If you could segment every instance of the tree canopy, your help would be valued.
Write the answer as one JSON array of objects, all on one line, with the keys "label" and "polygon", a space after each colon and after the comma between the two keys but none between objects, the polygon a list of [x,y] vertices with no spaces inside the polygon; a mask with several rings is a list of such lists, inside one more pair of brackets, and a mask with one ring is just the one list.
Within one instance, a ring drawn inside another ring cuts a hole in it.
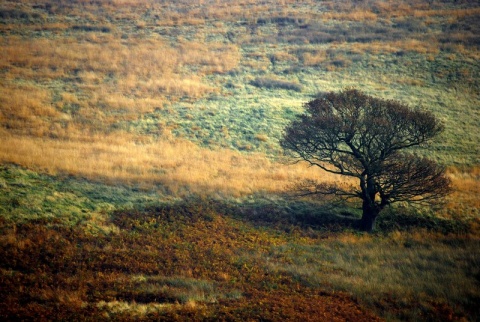
[{"label": "tree canopy", "polygon": [[307,182],[301,185],[302,194],[330,194],[347,198],[359,198],[362,202],[363,215],[361,222],[363,230],[372,231],[377,217],[381,210],[391,203],[402,201],[415,202],[425,202],[442,197],[449,192],[450,183],[443,168],[433,161],[405,151],[412,147],[423,145],[442,132],[444,127],[431,112],[413,109],[401,102],[372,97],[355,89],[347,89],[340,92],[329,92],[305,104],[305,113],[297,117],[286,129],[281,144],[288,155],[297,161],[305,161],[328,172],[358,179],[358,185],[334,185],[321,183]]}]

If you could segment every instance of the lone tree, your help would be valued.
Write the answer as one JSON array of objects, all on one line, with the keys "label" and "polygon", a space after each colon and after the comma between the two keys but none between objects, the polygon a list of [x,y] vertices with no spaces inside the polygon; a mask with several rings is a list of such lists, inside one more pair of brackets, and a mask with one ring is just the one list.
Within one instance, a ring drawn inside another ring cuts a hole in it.
[{"label": "lone tree", "polygon": [[296,161],[305,161],[328,172],[357,179],[358,185],[334,185],[310,181],[299,185],[301,195],[319,194],[361,199],[363,214],[360,222],[362,230],[370,232],[374,230],[375,221],[381,210],[392,203],[404,201],[422,203],[443,197],[450,190],[450,180],[446,177],[444,169],[433,161],[403,151],[411,147],[422,145],[443,131],[443,127],[431,112],[414,110],[399,102],[371,97],[355,89],[347,89],[338,93],[329,92],[305,104],[306,112],[295,120],[287,127],[281,144],[285,151]]}]

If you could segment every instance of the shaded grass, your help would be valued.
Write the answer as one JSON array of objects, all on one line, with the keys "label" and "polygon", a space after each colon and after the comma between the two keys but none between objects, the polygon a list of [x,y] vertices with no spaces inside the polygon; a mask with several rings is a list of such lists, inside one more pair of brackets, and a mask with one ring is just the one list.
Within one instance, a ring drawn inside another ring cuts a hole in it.
[{"label": "shaded grass", "polygon": [[[182,209],[182,205],[168,204],[180,200],[189,204],[199,203],[198,207],[207,209],[201,215],[208,216],[212,211],[227,214],[235,218],[270,227],[275,227],[283,231],[296,230],[294,227],[321,232],[339,232],[349,229],[356,230],[362,212],[352,204],[329,201],[295,200],[276,195],[261,193],[234,199],[212,198],[204,193],[200,199],[194,196],[179,199],[174,196],[162,193],[161,187],[147,189],[143,186],[117,185],[113,186],[65,175],[50,176],[41,174],[13,165],[5,165],[0,168],[0,213],[2,217],[13,222],[21,223],[36,220],[54,219],[72,225],[88,226],[91,232],[112,229],[109,225],[108,214],[118,209],[133,208],[141,211],[150,204],[156,204],[161,200],[167,203],[162,209],[161,216],[156,219],[157,223],[174,220],[194,221],[196,217],[189,217],[189,211]],[[443,217],[437,216],[433,210],[411,208],[402,206],[387,208],[378,219],[378,227],[381,232],[388,233],[394,231],[407,231],[418,228],[445,234],[468,234],[477,220],[475,214],[470,213],[470,209],[476,209],[475,186],[459,186],[462,182],[471,185],[470,181],[466,181],[461,175],[471,178],[474,174],[456,172],[453,182],[456,184],[455,193],[442,210]],[[461,203],[468,213],[457,213],[459,208],[453,208],[455,203]],[[132,228],[114,224],[125,229]]]},{"label": "shaded grass", "polygon": [[[0,216],[1,246],[0,283],[3,289],[0,312],[5,319],[52,315],[55,319],[71,318],[158,319],[184,319],[192,317],[197,320],[212,318],[244,319],[269,318],[276,320],[309,319],[314,312],[336,318],[375,319],[368,310],[375,310],[378,314],[403,319],[443,319],[479,316],[475,304],[478,297],[478,240],[468,234],[444,234],[417,228],[411,232],[384,232],[376,237],[352,232],[339,221],[337,231],[314,229],[308,226],[288,224],[288,232],[277,222],[258,221],[247,215],[256,209],[243,205],[195,198],[186,201],[113,211],[108,214],[109,222],[117,228],[94,236],[80,224],[72,224],[59,218],[48,218],[19,222]],[[303,203],[304,208],[306,212],[314,208]],[[458,286],[453,293],[450,289],[451,285]],[[328,218],[325,228],[331,224]]]},{"label": "shaded grass", "polygon": [[[312,306],[307,300],[314,294],[306,289],[299,289],[296,296],[299,305],[306,308],[307,313],[298,313],[288,302],[288,293],[295,285],[283,274],[267,274],[262,256],[272,245],[284,243],[286,237],[267,229],[258,229],[241,221],[225,218],[208,202],[197,201],[170,205],[161,205],[144,209],[118,211],[111,214],[112,222],[119,228],[115,232],[94,236],[85,232],[81,225],[66,226],[58,219],[41,219],[23,223],[16,223],[1,216],[0,225],[1,234],[0,252],[2,256],[0,283],[3,290],[0,303],[0,313],[4,320],[48,316],[53,319],[94,319],[108,317],[116,319],[129,319],[136,317],[150,320],[165,316],[186,319],[192,314],[196,319],[217,318],[226,314],[233,319],[262,316],[291,319],[303,317],[308,318],[307,312],[324,310],[327,316],[346,316],[359,315],[359,319],[373,319],[372,315],[342,294],[315,295],[320,299],[325,298],[325,304]],[[275,305],[276,310],[263,312],[258,304],[262,299]],[[274,284],[282,285],[282,293],[266,292]],[[325,307],[330,302],[335,311]]]},{"label": "shaded grass", "polygon": [[291,82],[280,80],[268,78],[257,78],[251,82],[251,84],[257,87],[263,88],[274,89],[280,89],[291,90],[299,92],[301,91],[301,87],[299,84]]},{"label": "shaded grass", "polygon": [[81,226],[93,234],[109,231],[116,228],[108,223],[107,213],[119,207],[132,207],[137,203],[146,204],[157,201],[160,196],[156,191],[140,191],[134,187],[101,185],[77,178],[65,176],[54,177],[40,174],[12,165],[2,165],[0,169],[0,214],[5,220],[17,223],[23,223],[38,220],[57,221],[68,226]]},{"label": "shaded grass", "polygon": [[415,234],[402,234],[397,232],[386,238],[375,238],[347,236],[325,241],[321,244],[310,246],[295,244],[280,247],[272,252],[271,257],[277,259],[271,263],[272,270],[288,272],[303,284],[314,286],[329,284],[332,289],[346,291],[354,295],[362,304],[377,308],[381,316],[388,317],[395,320],[419,320],[459,319],[466,317],[474,320],[478,318],[480,312],[474,303],[478,300],[478,268],[479,260],[477,251],[478,241],[453,237],[438,237],[434,234],[421,231]]},{"label": "shaded grass", "polygon": [[[274,198],[269,200],[258,197],[254,201],[245,203],[241,205],[236,215],[256,223],[274,227],[289,232],[294,231],[300,227],[314,235],[329,234],[335,232],[358,231],[360,227],[361,210],[357,208],[352,204],[331,201],[321,202],[286,200]],[[406,232],[418,229],[447,235],[452,234],[468,235],[472,232],[471,228],[475,226],[478,219],[467,216],[463,218],[458,217],[452,218],[442,218],[438,216],[430,209],[421,209],[410,207],[391,206],[381,213],[376,224],[379,234],[387,234],[393,232]]]},{"label": "shaded grass", "polygon": [[[9,165],[2,169],[2,199],[25,198],[9,204],[4,202],[0,221],[2,262],[0,280],[3,291],[0,312],[7,319],[37,316],[52,316],[59,319],[99,318],[108,316],[115,319],[217,319],[223,317],[230,319],[243,319],[267,317],[277,320],[307,318],[315,313],[334,317],[355,315],[372,317],[361,306],[374,310],[382,316],[397,319],[445,319],[477,316],[478,254],[474,220],[442,219],[406,209],[393,209],[379,218],[379,233],[374,236],[359,234],[354,230],[358,221],[358,211],[346,205],[326,204],[287,200],[273,196],[263,199],[258,196],[232,201],[196,198],[159,203],[161,196],[126,187],[110,187],[70,178],[49,177]],[[449,291],[450,285],[456,285],[455,292]],[[34,200],[44,200],[33,207]]]}]

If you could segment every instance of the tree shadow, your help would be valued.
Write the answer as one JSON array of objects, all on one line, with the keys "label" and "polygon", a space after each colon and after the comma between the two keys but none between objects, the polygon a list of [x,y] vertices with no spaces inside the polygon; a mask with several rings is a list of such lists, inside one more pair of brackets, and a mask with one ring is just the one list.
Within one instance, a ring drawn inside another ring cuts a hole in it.
[{"label": "tree shadow", "polygon": [[[240,201],[222,200],[193,196],[174,203],[168,203],[115,212],[112,217],[112,222],[121,228],[130,229],[133,223],[147,221],[151,216],[169,222],[182,222],[186,224],[198,221],[211,221],[214,214],[226,216],[250,223],[255,226],[275,229],[289,233],[294,231],[311,235],[351,231],[360,231],[360,225],[361,211],[350,204],[332,201],[318,202],[303,200],[294,200],[277,197],[268,198],[256,197]],[[420,229],[447,234],[459,234],[468,233],[471,229],[470,221],[440,218],[433,213],[407,207],[391,207],[384,210],[377,219],[376,232],[380,234],[395,231],[406,231]]]},{"label": "tree shadow", "polygon": [[391,207],[384,210],[380,215],[377,221],[377,229],[381,232],[404,231],[408,231],[416,229],[420,229],[443,234],[466,234],[471,232],[472,227],[470,221],[466,219],[460,220],[461,219],[442,218],[435,215],[433,211],[422,211],[419,209],[412,207]]},{"label": "tree shadow", "polygon": [[338,232],[348,230],[357,230],[360,228],[359,215],[357,210],[334,202],[322,203],[318,203],[305,201],[277,200],[273,201],[267,200],[258,200],[254,202],[240,204],[235,214],[236,217],[259,225],[267,226],[287,231],[297,228],[301,229],[334,232]]},{"label": "tree shadow", "polygon": [[[221,213],[232,216],[238,219],[247,221],[259,226],[264,226],[282,230],[288,232],[294,230],[316,231],[322,233],[326,232],[361,231],[361,209],[356,208],[354,204],[338,201],[317,201],[276,198],[254,198],[254,199],[235,204],[221,201],[222,206],[217,210]],[[471,231],[471,221],[437,217],[432,210],[407,207],[389,206],[381,212],[377,220],[375,232],[381,234],[396,231],[408,231],[419,229],[446,234],[465,234]],[[218,203],[214,200],[213,204]]]},{"label": "tree shadow", "polygon": [[[249,204],[243,204],[238,207],[241,218],[259,225],[268,226],[288,231],[295,227],[301,229],[314,230],[324,232],[361,231],[361,210],[350,204],[332,201],[326,202],[298,201],[287,200],[270,202],[266,199]],[[408,231],[419,229],[445,234],[468,234],[471,230],[471,221],[439,217],[431,210],[412,207],[402,207],[390,206],[380,213],[376,223],[375,233],[389,233],[395,231]]]}]

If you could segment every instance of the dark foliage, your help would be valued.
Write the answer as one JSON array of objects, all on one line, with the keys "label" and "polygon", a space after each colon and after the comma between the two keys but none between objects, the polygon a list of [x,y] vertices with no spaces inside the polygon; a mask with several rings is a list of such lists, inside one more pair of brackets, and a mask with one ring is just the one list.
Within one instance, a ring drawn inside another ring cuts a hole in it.
[{"label": "dark foliage", "polygon": [[25,22],[33,22],[36,20],[42,19],[42,15],[38,13],[34,12],[28,12],[17,9],[0,9],[0,23],[5,21],[7,20],[11,20],[10,22],[15,20]]},{"label": "dark foliage", "polygon": [[96,32],[109,33],[111,30],[111,28],[106,26],[102,26],[84,25],[75,25],[71,27],[72,30],[77,31],[92,32]]},{"label": "dark foliage", "polygon": [[329,92],[305,105],[306,113],[300,116],[287,128],[281,144],[290,157],[297,161],[305,161],[328,172],[354,178],[360,183],[356,188],[352,183],[344,186],[307,181],[298,186],[298,194],[303,195],[333,195],[345,198],[357,198],[362,201],[363,217],[363,229],[369,231],[373,230],[375,219],[383,208],[395,202],[427,202],[441,198],[449,192],[450,182],[445,175],[443,167],[428,159],[404,153],[403,150],[426,143],[442,131],[443,127],[430,112],[414,110],[399,102],[374,98],[354,89],[349,89],[339,93]]},{"label": "dark foliage", "polygon": [[297,83],[279,80],[268,78],[257,78],[251,82],[252,85],[257,87],[271,89],[280,89],[291,90],[295,91],[300,92],[302,89],[301,85],[297,84]]}]

